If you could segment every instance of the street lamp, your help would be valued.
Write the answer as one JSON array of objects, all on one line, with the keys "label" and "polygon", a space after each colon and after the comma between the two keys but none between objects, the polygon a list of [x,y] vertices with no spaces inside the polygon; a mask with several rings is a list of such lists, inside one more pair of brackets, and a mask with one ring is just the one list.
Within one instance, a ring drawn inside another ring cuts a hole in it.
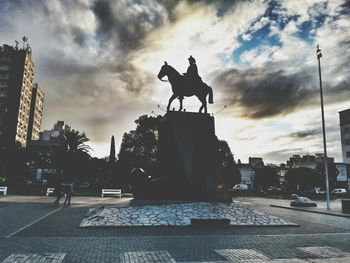
[{"label": "street lamp", "polygon": [[324,169],[325,173],[326,189],[327,209],[328,210],[330,210],[330,205],[329,186],[328,165],[327,151],[326,148],[326,137],[325,126],[324,113],[323,94],[322,83],[321,72],[321,68],[320,59],[322,55],[321,51],[318,44],[317,46],[316,55],[317,55],[319,71],[320,94],[321,100],[321,104],[322,124],[323,136],[324,156]]}]

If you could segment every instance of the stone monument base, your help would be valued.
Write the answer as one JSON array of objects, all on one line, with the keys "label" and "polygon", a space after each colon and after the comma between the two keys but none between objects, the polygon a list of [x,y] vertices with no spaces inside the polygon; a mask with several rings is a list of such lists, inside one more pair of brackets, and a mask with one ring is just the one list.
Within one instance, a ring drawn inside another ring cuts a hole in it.
[{"label": "stone monument base", "polygon": [[[203,201],[232,202],[231,194],[226,190],[231,187],[226,176],[224,176],[223,155],[220,151],[220,144],[215,134],[215,128],[214,117],[207,114],[199,113],[170,111],[163,116],[159,127],[158,152],[160,165],[157,169],[157,176],[147,175],[141,168],[133,169],[132,174],[132,189],[135,199],[142,200],[174,200]],[[147,178],[155,178],[150,180]]]},{"label": "stone monument base", "polygon": [[164,115],[159,133],[159,149],[161,170],[165,177],[165,194],[162,198],[173,199],[200,200],[206,201],[213,200],[222,200],[222,196],[218,196],[216,191],[219,162],[218,157],[218,146],[215,131],[214,118],[208,114],[170,111]]},{"label": "stone monument base", "polygon": [[298,226],[296,224],[289,222],[275,216],[270,215],[244,205],[239,202],[226,203],[210,202],[181,202],[183,203],[171,204],[146,205],[122,207],[110,206],[104,206],[100,208],[91,209],[81,223],[79,227],[123,227],[146,226],[192,226],[199,223],[205,226],[210,226],[214,222],[218,222],[227,226]]}]

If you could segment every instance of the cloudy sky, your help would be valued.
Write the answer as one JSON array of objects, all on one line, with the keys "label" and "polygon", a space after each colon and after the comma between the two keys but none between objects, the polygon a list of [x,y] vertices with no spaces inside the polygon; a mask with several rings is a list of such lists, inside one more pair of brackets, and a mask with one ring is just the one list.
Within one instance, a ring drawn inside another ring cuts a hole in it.
[{"label": "cloudy sky", "polygon": [[[87,133],[93,149],[92,156],[108,156],[111,135],[115,135],[117,145],[121,140],[123,133],[135,127],[134,120],[144,114],[164,114],[156,105],[164,109],[171,94],[169,84],[158,80],[156,76],[165,60],[181,72],[185,72],[188,65],[187,58],[191,55],[196,58],[200,74],[205,82],[213,87],[215,104],[209,106],[210,113],[218,113],[226,104],[227,108],[215,116],[216,128],[218,137],[228,141],[236,159],[246,162],[249,156],[262,156],[266,162],[282,163],[293,154],[302,154],[322,152],[321,120],[317,61],[315,52],[318,42],[323,52],[322,63],[326,123],[329,155],[341,161],[339,122],[338,111],[350,108],[350,2],[346,0],[224,1],[119,0],[0,0],[0,44],[12,44],[23,36],[28,36],[36,66],[35,79],[46,93],[42,129],[50,129],[57,120],[63,120],[74,128]],[[184,104],[187,111],[196,111],[200,105],[194,98],[186,98]],[[175,100],[174,107],[179,106]]]}]

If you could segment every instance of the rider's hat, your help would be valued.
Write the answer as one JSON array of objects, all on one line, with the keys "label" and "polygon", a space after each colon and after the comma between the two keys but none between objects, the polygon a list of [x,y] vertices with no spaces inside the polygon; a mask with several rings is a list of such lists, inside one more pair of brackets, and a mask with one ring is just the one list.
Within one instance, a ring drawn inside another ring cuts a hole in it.
[{"label": "rider's hat", "polygon": [[193,59],[192,55],[188,58],[189,61],[192,62],[190,61],[196,62],[194,58]]}]

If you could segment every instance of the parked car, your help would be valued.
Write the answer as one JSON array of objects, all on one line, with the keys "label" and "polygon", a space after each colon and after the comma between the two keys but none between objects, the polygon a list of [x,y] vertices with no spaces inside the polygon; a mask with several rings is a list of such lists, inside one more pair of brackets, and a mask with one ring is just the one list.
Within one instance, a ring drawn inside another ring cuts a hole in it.
[{"label": "parked car", "polygon": [[333,190],[330,192],[333,194],[346,194],[347,192],[345,188],[337,188]]},{"label": "parked car", "polygon": [[321,191],[320,188],[316,188],[315,186],[315,188],[299,191],[298,192],[299,194],[306,195],[318,195],[325,194],[325,191]]},{"label": "parked car", "polygon": [[311,193],[316,194],[324,194],[327,192],[325,191],[320,189],[322,188],[318,187],[314,187],[311,192]]},{"label": "parked car", "polygon": [[237,184],[231,189],[235,192],[236,190],[237,192],[240,191],[247,191],[248,189],[248,185],[244,184]]}]

